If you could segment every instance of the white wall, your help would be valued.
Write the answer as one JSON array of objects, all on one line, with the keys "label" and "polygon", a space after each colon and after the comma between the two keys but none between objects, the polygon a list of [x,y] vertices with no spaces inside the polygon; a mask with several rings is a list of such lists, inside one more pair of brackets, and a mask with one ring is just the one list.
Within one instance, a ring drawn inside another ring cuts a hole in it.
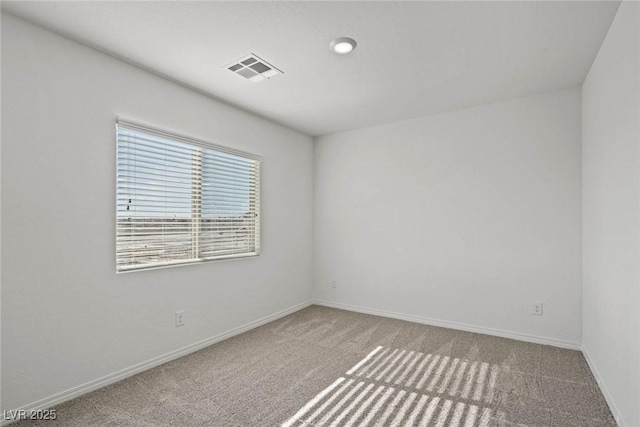
[{"label": "white wall", "polygon": [[[312,183],[312,142],[309,137],[239,111],[88,48],[7,15],[2,15],[2,351],[2,409],[14,409],[58,393],[308,301],[311,295]],[[262,190],[262,255],[253,258],[122,274],[115,274],[115,119],[118,115],[264,156]],[[186,326],[174,327],[174,311],[186,309]]]},{"label": "white wall", "polygon": [[[379,310],[492,330],[528,339],[554,340],[559,345],[579,346],[581,339],[581,246],[580,89],[572,89],[321,137],[315,141],[315,226],[314,241],[315,297],[321,300]],[[544,317],[530,315],[530,302],[544,302]],[[330,288],[332,277],[337,279],[338,288]]]},{"label": "white wall", "polygon": [[625,1],[621,5],[607,36],[583,86],[583,270],[584,284],[583,311],[584,315],[583,336],[584,348],[592,367],[596,371],[614,412],[620,415],[620,426],[640,426],[640,290],[640,65],[640,3]]}]

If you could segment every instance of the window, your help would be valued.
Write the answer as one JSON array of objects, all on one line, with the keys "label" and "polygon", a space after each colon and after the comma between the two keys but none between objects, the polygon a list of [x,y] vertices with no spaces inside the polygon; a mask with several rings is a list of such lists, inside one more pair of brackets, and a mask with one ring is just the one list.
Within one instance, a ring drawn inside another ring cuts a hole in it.
[{"label": "window", "polygon": [[123,271],[220,259],[259,255],[260,241],[259,215],[260,211],[260,157],[129,123],[117,121],[117,200],[116,231],[116,266],[118,271]]}]

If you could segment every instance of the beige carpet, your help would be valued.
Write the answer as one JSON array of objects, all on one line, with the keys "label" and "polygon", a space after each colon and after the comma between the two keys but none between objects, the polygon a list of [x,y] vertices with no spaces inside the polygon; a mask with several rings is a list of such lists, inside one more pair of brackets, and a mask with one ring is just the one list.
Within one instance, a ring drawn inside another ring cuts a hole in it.
[{"label": "beige carpet", "polygon": [[21,422],[16,426],[257,426],[422,426],[455,427],[504,426],[551,426],[574,427],[616,426],[612,416],[580,352],[321,307],[313,306],[279,320],[61,405],[57,409],[57,421]]}]

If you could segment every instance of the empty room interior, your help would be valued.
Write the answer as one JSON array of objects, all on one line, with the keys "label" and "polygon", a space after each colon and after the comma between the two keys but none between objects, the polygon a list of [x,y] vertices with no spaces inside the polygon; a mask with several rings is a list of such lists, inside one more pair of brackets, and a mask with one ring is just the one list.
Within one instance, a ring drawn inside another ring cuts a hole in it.
[{"label": "empty room interior", "polygon": [[1,405],[3,426],[211,426],[640,427],[640,1],[355,1],[351,2],[63,1],[1,1]]}]

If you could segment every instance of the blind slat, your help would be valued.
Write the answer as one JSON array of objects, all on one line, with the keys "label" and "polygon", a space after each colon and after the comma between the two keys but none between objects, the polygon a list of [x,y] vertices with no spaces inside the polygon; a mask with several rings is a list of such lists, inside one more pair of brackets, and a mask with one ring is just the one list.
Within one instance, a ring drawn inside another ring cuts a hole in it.
[{"label": "blind slat", "polygon": [[[159,157],[136,155],[122,155],[121,159],[128,161],[134,168],[139,169],[145,168],[155,170],[163,170],[170,168],[179,173],[183,171],[195,169],[199,170],[204,169],[203,175],[206,176],[212,175],[207,170],[214,167],[218,173],[226,173],[231,175],[244,176],[248,176],[254,173],[254,167],[245,168],[243,167],[237,167],[236,165],[204,160],[200,163],[201,158],[196,158],[192,157],[183,161],[175,161],[177,160],[165,157],[167,156]],[[129,165],[123,165],[125,168]]]},{"label": "blind slat", "polygon": [[[118,132],[118,147],[125,147],[134,142],[140,150],[144,149],[154,151],[163,150],[170,151],[176,157],[190,153],[199,147],[192,141],[186,144],[177,141],[175,137],[170,139],[151,136],[149,132],[143,133],[134,133]],[[212,144],[206,142],[204,148],[211,150],[202,154],[231,162],[252,164],[258,160],[251,158],[247,153],[236,153],[224,152],[230,150],[223,147],[216,147]],[[148,131],[153,132],[153,130]]]},{"label": "blind slat", "polygon": [[140,162],[153,163],[157,161],[162,161],[171,160],[174,164],[187,165],[194,161],[194,155],[199,156],[207,164],[212,163],[230,170],[243,171],[249,171],[253,169],[253,163],[244,161],[240,162],[233,159],[225,159],[213,156],[200,152],[195,153],[190,150],[183,153],[176,153],[171,150],[163,149],[146,149],[140,146],[133,148],[128,144],[123,144],[118,146],[122,158]]}]

